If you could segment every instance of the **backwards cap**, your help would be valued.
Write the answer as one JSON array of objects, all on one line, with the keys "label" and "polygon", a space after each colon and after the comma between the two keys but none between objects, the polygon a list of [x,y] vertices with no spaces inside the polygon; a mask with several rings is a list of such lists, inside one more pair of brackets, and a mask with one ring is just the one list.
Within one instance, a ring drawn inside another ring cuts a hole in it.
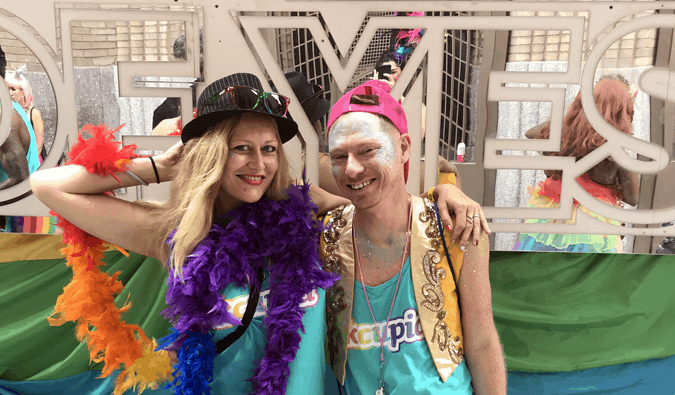
[{"label": "backwards cap", "polygon": [[[339,99],[332,108],[327,126],[326,138],[328,135],[331,127],[340,116],[350,112],[364,112],[382,115],[390,120],[401,134],[408,134],[407,120],[404,110],[397,100],[392,97],[389,93],[390,87],[382,81],[376,80],[369,80],[348,92]],[[360,104],[355,104],[351,103],[353,95],[374,95],[378,97],[378,105]],[[409,170],[409,161],[404,164],[404,176],[405,182],[407,182]]]}]

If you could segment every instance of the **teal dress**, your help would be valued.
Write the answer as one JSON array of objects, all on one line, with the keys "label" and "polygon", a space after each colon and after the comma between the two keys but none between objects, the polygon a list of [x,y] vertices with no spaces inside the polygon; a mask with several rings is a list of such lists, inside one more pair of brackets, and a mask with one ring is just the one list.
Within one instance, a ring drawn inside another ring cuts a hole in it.
[{"label": "teal dress", "polygon": [[[28,151],[26,156],[28,163],[29,174],[31,174],[37,170],[40,165],[36,142],[33,128],[31,123],[26,113],[22,107],[17,103],[13,101],[12,103],[13,107],[21,117],[26,125],[28,129],[30,136],[30,142]],[[0,181],[3,181],[9,177],[0,164]]]}]

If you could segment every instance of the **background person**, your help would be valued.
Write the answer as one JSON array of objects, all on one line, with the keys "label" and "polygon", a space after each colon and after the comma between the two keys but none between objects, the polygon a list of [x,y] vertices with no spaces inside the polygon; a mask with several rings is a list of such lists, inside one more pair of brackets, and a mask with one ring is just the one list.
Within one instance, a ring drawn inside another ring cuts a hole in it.
[{"label": "background person", "polygon": [[34,107],[34,99],[31,86],[27,78],[27,64],[15,71],[7,71],[5,80],[9,85],[13,100],[18,102],[27,114],[34,132],[37,150],[40,157],[40,164],[46,156],[46,150],[44,144],[44,124],[40,110]]},{"label": "background person", "polygon": [[[28,118],[24,110],[18,103],[12,100],[12,119],[10,132],[7,138],[0,147],[0,190],[8,188],[17,184],[24,180],[39,167],[39,159],[34,134]],[[6,59],[1,48],[0,49],[0,77],[6,78]]]},{"label": "background person", "polygon": [[[390,48],[382,53],[376,64],[376,67],[373,73],[373,79],[383,81],[389,88],[389,92],[401,74],[402,68],[394,56],[395,48]],[[461,189],[461,181],[458,170],[454,164],[443,157],[438,155],[438,168],[437,185],[450,183]],[[422,107],[422,126],[420,131],[421,135],[421,143],[424,151],[424,142],[426,134],[426,106],[423,102]],[[426,156],[422,155],[420,169],[420,190],[424,190],[424,181],[425,157]],[[379,74],[382,66],[391,68],[391,73],[385,73]],[[399,103],[403,102],[404,98],[403,96]]]},{"label": "background person", "polygon": [[[12,98],[12,119],[9,135],[0,148],[0,190],[12,187],[27,179],[31,173],[37,170],[41,162],[32,123],[21,104],[27,102],[25,92],[30,92],[30,86],[25,78],[20,76],[18,81],[14,76],[15,72],[6,72],[6,60],[0,47],[0,74],[8,84]],[[58,230],[50,217],[14,216],[0,216],[0,231],[15,233],[56,233]],[[41,115],[36,125],[42,127]],[[39,115],[39,111],[32,113]]]},{"label": "background person", "polygon": [[[611,158],[607,158],[576,180],[586,191],[596,198],[608,204],[620,207],[622,202],[632,206],[637,205],[639,189],[639,177],[617,165]],[[513,250],[530,251],[612,252],[622,252],[621,236],[617,235],[567,234],[546,234],[522,233]],[[619,76],[603,76],[594,86],[595,103],[600,113],[607,122],[625,134],[632,135],[633,105],[634,98],[626,81]],[[579,160],[607,141],[595,131],[585,116],[582,107],[579,93],[572,103],[563,120],[560,152],[544,153],[545,155],[574,157]],[[536,187],[529,187],[528,192],[531,196],[526,207],[553,208],[560,206],[561,179],[562,171],[558,170],[554,171],[546,170],[547,178]],[[601,221],[621,227],[620,222],[593,213],[575,201],[572,220],[550,220],[529,219],[526,223],[575,223],[577,209]],[[549,139],[550,129],[548,123],[529,130],[525,135],[529,138]]]},{"label": "background person", "polygon": [[[402,72],[402,66],[399,65],[393,54],[394,48],[389,48],[381,54],[375,65],[375,69],[373,73],[373,79],[381,80],[388,84],[392,88]],[[383,72],[382,70],[386,71],[387,67],[390,72]]]}]

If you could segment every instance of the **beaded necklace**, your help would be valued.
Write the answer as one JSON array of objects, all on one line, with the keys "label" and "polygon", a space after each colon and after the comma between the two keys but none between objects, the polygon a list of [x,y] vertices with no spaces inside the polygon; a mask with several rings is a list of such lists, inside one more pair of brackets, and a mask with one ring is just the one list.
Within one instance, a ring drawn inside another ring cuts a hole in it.
[{"label": "beaded necklace", "polygon": [[409,197],[408,201],[410,208],[408,219],[406,238],[406,241],[402,256],[401,265],[398,274],[397,284],[395,290],[387,320],[383,331],[383,335],[380,335],[379,331],[368,296],[365,286],[365,281],[360,261],[355,230],[356,216],[356,211],[354,214],[352,232],[353,242],[354,240],[355,258],[356,262],[359,268],[359,273],[361,277],[361,282],[366,301],[372,318],[375,325],[375,330],[380,341],[381,352],[380,359],[380,374],[378,380],[379,389],[376,391],[376,395],[384,395],[389,393],[385,390],[384,375],[384,366],[385,362],[384,357],[384,340],[398,291],[403,267],[406,259],[406,253],[410,238],[410,227],[412,215],[412,205],[410,197]]}]

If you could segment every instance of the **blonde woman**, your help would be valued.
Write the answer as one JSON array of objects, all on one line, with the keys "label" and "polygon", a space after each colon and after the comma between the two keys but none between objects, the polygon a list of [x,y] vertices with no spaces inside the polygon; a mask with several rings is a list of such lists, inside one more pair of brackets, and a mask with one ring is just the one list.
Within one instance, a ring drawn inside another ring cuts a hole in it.
[{"label": "blonde woman", "polygon": [[[164,348],[176,352],[174,389],[176,393],[246,394],[254,392],[268,394],[323,393],[325,364],[324,349],[326,299],[324,290],[336,280],[333,275],[323,270],[318,254],[319,223],[312,218],[315,207],[309,197],[308,187],[291,185],[289,167],[282,145],[297,133],[297,126],[286,114],[288,99],[280,94],[265,92],[256,76],[240,73],[220,79],[205,89],[198,101],[198,116],[183,128],[182,143],[153,159],[133,159],[128,172],[115,175],[126,186],[139,184],[137,180],[173,181],[167,204],[136,204],[97,194],[120,187],[115,178],[92,175],[80,166],[68,166],[36,172],[31,178],[32,189],[39,199],[74,225],[97,237],[122,247],[166,262],[169,271],[166,316],[174,325],[172,333],[164,339]],[[347,201],[324,193],[317,188],[312,194],[322,211]],[[465,208],[466,202],[459,198],[455,210]]]}]

